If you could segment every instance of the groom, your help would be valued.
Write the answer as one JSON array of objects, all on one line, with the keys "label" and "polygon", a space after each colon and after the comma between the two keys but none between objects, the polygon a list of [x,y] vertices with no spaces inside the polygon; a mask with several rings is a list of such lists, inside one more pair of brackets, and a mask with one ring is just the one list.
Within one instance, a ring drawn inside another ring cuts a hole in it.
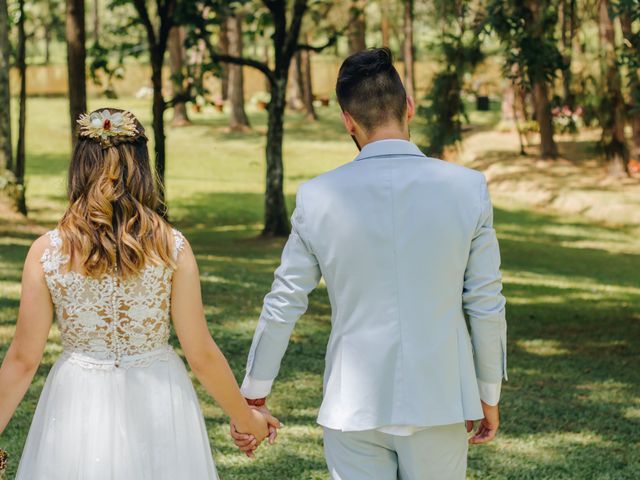
[{"label": "groom", "polygon": [[[468,443],[486,443],[495,437],[499,422],[498,405],[502,377],[506,378],[506,326],[498,244],[492,222],[492,206],[482,173],[426,156],[409,140],[409,125],[415,110],[413,98],[407,96],[388,49],[371,49],[349,56],[340,68],[336,89],[344,124],[360,151],[354,161],[303,184],[298,191],[291,232],[270,293],[266,297],[250,352],[242,392],[250,404],[264,408],[296,321],[307,309],[308,295],[324,276],[332,308],[332,329],[327,349],[323,400],[317,422],[323,427],[326,458],[332,480],[444,480],[465,478]],[[474,420],[481,422],[469,440]]]}]

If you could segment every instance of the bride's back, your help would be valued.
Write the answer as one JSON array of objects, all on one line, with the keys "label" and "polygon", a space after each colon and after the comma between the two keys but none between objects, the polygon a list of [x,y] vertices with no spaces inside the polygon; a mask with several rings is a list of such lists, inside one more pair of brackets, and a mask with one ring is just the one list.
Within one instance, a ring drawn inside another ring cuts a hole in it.
[{"label": "bride's back", "polygon": [[[124,278],[114,273],[105,273],[96,278],[69,268],[70,256],[64,253],[60,231],[56,229],[48,232],[49,244],[41,259],[47,285],[51,293],[61,336],[61,342],[66,353],[75,355],[78,360],[85,356],[85,361],[113,365],[139,365],[146,358],[144,354],[155,351],[167,346],[170,330],[171,282],[174,269],[165,265],[147,264],[138,274]],[[173,230],[174,240],[173,256],[175,260],[184,245],[184,238],[177,230]]]},{"label": "bride's back", "polygon": [[160,351],[167,346],[170,328],[171,279],[184,238],[166,222],[158,212],[161,207],[149,161],[144,128],[131,113],[113,109],[103,109],[81,118],[79,135],[70,166],[68,184],[69,205],[57,229],[48,232],[49,244],[41,259],[46,280],[55,308],[65,352],[87,361],[118,366],[143,361],[147,353]]}]

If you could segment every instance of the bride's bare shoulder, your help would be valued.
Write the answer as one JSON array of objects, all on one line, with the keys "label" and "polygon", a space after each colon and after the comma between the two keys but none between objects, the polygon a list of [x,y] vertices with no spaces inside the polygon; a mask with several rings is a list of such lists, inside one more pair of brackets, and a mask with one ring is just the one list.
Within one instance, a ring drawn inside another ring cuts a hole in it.
[{"label": "bride's bare shoulder", "polygon": [[51,248],[51,237],[49,233],[46,233],[35,240],[32,244],[28,252],[25,260],[24,269],[24,273],[31,272],[39,277],[43,272],[41,264],[46,252]]},{"label": "bride's bare shoulder", "polygon": [[47,249],[51,248],[52,245],[51,232],[47,232],[36,239],[32,244],[29,251],[27,258],[34,256],[38,260],[42,257]]}]

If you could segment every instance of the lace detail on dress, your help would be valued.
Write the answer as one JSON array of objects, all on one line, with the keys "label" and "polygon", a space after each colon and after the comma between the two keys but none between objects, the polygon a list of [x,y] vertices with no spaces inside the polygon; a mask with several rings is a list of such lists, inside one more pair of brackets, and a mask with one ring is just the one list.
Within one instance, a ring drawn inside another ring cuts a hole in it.
[{"label": "lace detail on dress", "polygon": [[80,366],[86,369],[103,370],[111,370],[115,368],[121,368],[125,369],[134,367],[139,368],[149,366],[157,361],[165,361],[169,360],[170,356],[176,354],[169,345],[168,345],[136,355],[123,356],[116,366],[116,360],[101,360],[79,352],[69,352],[65,350],[61,355],[70,362]]},{"label": "lace detail on dress", "polygon": [[[141,365],[157,357],[150,352],[165,350],[168,344],[170,329],[170,307],[171,285],[173,270],[162,265],[147,265],[136,278],[122,279],[112,274],[106,274],[99,278],[92,278],[77,272],[68,270],[69,256],[61,253],[62,241],[58,230],[49,231],[50,247],[46,249],[41,259],[46,280],[54,304],[63,347],[67,353],[83,364],[116,366]],[[174,257],[184,246],[184,236],[174,229]],[[148,359],[137,364],[133,358],[143,354]]]},{"label": "lace detail on dress", "polygon": [[175,229],[173,229],[174,239],[175,243],[174,252],[174,261],[177,261],[179,254],[183,251],[185,244],[186,241],[182,233]]}]

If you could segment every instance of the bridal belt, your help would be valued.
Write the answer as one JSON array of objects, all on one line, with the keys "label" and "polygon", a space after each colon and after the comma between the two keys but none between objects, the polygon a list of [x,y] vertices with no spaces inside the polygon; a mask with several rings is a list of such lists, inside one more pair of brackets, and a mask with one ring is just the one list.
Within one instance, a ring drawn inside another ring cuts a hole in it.
[{"label": "bridal belt", "polygon": [[[145,367],[149,366],[157,361],[167,361],[171,355],[175,355],[175,353],[170,345],[166,345],[156,349],[145,351],[139,354],[125,355],[116,358],[115,354],[111,354],[111,358],[100,358],[105,355],[103,352],[97,353],[64,350],[59,359],[90,369],[95,369],[108,370],[121,368],[125,369],[133,367]],[[99,357],[93,355],[101,355]]]}]

